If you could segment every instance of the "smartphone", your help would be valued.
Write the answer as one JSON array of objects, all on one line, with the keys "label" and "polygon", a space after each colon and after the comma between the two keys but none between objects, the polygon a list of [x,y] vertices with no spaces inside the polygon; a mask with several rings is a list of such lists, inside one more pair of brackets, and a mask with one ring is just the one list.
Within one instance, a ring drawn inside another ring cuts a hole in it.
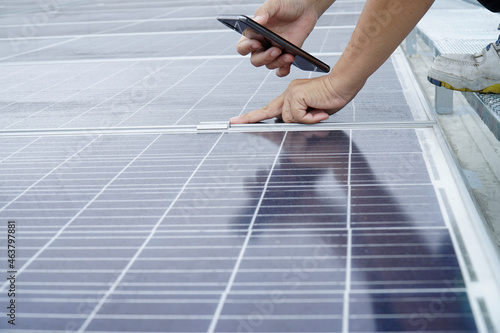
[{"label": "smartphone", "polygon": [[320,60],[298,47],[271,31],[245,15],[219,15],[217,18],[221,23],[247,37],[253,39],[257,39],[262,43],[265,48],[275,46],[281,49],[285,52],[293,55],[296,58],[292,64],[302,70],[309,71],[327,73],[330,71],[330,67]]}]

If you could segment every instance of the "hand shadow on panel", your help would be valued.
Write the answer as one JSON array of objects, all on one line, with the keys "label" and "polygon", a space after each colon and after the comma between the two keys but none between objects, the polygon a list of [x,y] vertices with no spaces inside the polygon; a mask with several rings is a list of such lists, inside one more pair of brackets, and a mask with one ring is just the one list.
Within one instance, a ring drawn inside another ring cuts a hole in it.
[{"label": "hand shadow on panel", "polygon": [[[363,191],[370,190],[366,197],[374,194],[385,199],[383,204],[394,208],[389,213],[395,214],[409,227],[405,235],[395,234],[401,247],[391,243],[391,231],[371,229],[367,231],[353,230],[353,258],[351,266],[357,277],[358,289],[373,291],[360,293],[362,301],[352,302],[350,314],[364,315],[371,311],[370,320],[353,322],[352,330],[385,332],[400,331],[417,331],[423,328],[450,331],[450,324],[458,329],[475,331],[475,322],[466,316],[472,312],[465,295],[455,295],[454,304],[446,304],[445,312],[464,313],[461,317],[439,322],[437,314],[422,313],[429,305],[429,301],[402,301],[397,297],[414,297],[412,281],[419,281],[418,270],[413,270],[412,266],[428,268],[432,273],[437,285],[416,285],[417,289],[424,288],[446,288],[460,288],[464,285],[453,248],[448,241],[448,234],[429,240],[425,230],[417,229],[414,219],[405,209],[391,191],[389,186],[380,182],[370,166],[367,159],[353,141],[351,150],[357,157],[356,161],[367,167],[363,171],[363,182],[371,186],[357,186],[357,195],[364,197]],[[319,244],[330,244],[338,238],[328,236],[328,232],[320,231],[332,227],[345,231],[348,211],[349,152],[350,136],[342,131],[288,132],[278,160],[268,180],[268,171],[257,172],[252,184],[269,182],[252,231],[252,240],[258,242],[259,236],[266,235],[266,229],[275,234],[281,230],[284,234],[291,229],[307,228],[309,233],[316,228],[319,232],[313,233]],[[283,133],[263,132],[251,134],[262,136],[279,146],[283,138]],[[245,216],[253,215],[261,194],[250,190],[252,208],[247,209],[240,215]],[[330,246],[328,255],[345,257],[345,246]],[[405,258],[390,259],[391,256],[408,255],[412,263],[405,263]],[[372,305],[361,305],[362,309],[357,314],[355,306],[364,300]],[[384,289],[406,289],[400,293],[386,293]],[[402,279],[405,285],[392,285],[389,281],[397,281]],[[239,220],[235,225],[248,224],[248,220]],[[442,245],[433,248],[435,242]],[[398,271],[398,266],[407,270]],[[363,244],[372,244],[364,248]],[[366,280],[365,286],[360,280]]]}]

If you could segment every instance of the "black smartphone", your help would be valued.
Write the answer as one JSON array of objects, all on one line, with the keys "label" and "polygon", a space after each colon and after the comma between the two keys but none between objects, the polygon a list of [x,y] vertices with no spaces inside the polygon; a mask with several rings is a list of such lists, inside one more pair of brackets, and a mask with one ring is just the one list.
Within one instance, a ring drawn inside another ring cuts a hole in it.
[{"label": "black smartphone", "polygon": [[285,52],[291,54],[296,57],[293,64],[300,69],[308,71],[328,73],[330,71],[330,67],[320,60],[266,28],[250,18],[244,15],[219,15],[217,18],[221,23],[245,36],[249,38],[257,39],[267,48],[275,46],[281,49]]}]

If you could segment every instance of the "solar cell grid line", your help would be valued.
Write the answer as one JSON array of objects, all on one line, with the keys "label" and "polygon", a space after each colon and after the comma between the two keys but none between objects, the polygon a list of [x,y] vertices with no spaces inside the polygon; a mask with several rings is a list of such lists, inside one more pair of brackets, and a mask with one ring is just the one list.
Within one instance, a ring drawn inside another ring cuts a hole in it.
[{"label": "solar cell grid line", "polygon": [[[72,158],[76,156],[82,151],[92,144],[98,138],[95,138],[95,139],[91,141],[86,145],[74,154],[69,157],[57,166],[44,176],[35,182],[9,202],[4,205],[0,208],[0,214],[3,211],[26,193],[32,188],[34,187],[46,177],[56,170],[59,166],[63,165],[64,163],[68,161]],[[0,288],[0,291],[3,291],[8,285],[8,283],[4,282]],[[22,272],[22,269],[19,269],[18,272]]]},{"label": "solar cell grid line", "polygon": [[[202,29],[202,27],[195,29],[191,28],[186,30],[181,30],[177,22],[185,21],[188,19],[182,20],[177,19],[171,26],[166,25],[165,27],[159,26],[154,30],[148,31],[147,26],[144,27],[145,31],[138,32],[134,29],[127,31],[111,33],[100,33],[74,34],[62,34],[56,35],[56,34],[34,37],[27,37],[27,40],[33,41],[38,40],[47,40],[66,39],[80,37],[78,38],[88,39],[93,38],[99,40],[105,40],[106,38],[113,37],[118,40],[123,37],[144,37],[171,36],[177,34],[194,34],[211,33],[228,32],[228,31],[221,29],[218,25],[212,29]],[[9,38],[0,38],[0,41],[9,41]],[[348,27],[337,27],[340,29],[350,28]],[[167,28],[167,31],[163,31],[162,28]],[[321,29],[329,29],[329,27],[324,27]],[[209,23],[214,25],[214,22]],[[201,22],[195,22],[199,24]]]},{"label": "solar cell grid line", "polygon": [[[38,51],[45,50],[54,47],[62,45],[72,41],[71,39],[67,39],[69,40],[65,40],[43,46],[33,50],[28,50],[19,52],[13,55],[9,55],[1,57],[0,61],[4,61],[10,59],[23,55],[31,53]],[[78,39],[78,36],[77,38],[74,39]]]},{"label": "solar cell grid line", "polygon": [[[16,198],[0,208],[0,212],[5,209],[9,206],[20,197],[24,194],[32,189],[39,183],[67,162],[76,156],[89,146],[93,142],[98,138],[94,138],[87,143],[83,143],[82,147],[78,147],[75,152],[69,151],[59,158],[56,159],[49,165],[47,170],[43,177],[34,181],[31,185],[21,188],[21,192]],[[11,159],[20,154],[25,150],[29,148],[32,149],[34,144],[41,144],[38,139],[28,145],[24,146],[22,150],[18,150],[15,155],[10,156]],[[9,160],[5,160],[2,166],[8,165]]]},{"label": "solar cell grid line", "polygon": [[[12,150],[7,150],[7,148],[3,149],[2,152],[3,153],[0,157],[1,158],[0,163],[2,163],[6,161],[14,156],[21,151],[27,148],[31,145],[33,144],[41,138],[39,137],[37,138],[27,138],[26,140],[22,140],[22,142],[14,147]],[[0,144],[5,145],[9,145],[10,140],[0,139]]]},{"label": "solar cell grid line", "polygon": [[[121,114],[123,108],[124,108],[123,104],[131,98],[133,97],[132,92],[137,91],[141,93],[146,89],[144,80],[147,80],[153,76],[150,75],[160,75],[159,72],[168,67],[169,62],[158,67],[152,67],[152,66],[145,68],[141,65],[137,67],[137,62],[125,67],[121,66],[109,76],[93,84],[92,86],[98,84],[100,82],[104,82],[112,76],[124,71],[131,66],[136,65],[135,70],[140,77],[139,79],[127,87],[122,88],[123,83],[120,83],[119,89],[115,88],[111,91],[112,95],[100,101],[95,100],[92,107],[85,109],[83,113],[79,113],[69,120],[62,124],[57,124],[57,127],[61,127],[70,122],[99,107],[100,105],[108,107],[110,102],[114,112]],[[103,119],[101,126],[105,126],[112,121],[112,117],[108,119]],[[57,104],[54,104],[39,111],[38,114],[44,110],[50,111],[50,107],[57,106]],[[79,92],[75,92],[72,96],[78,97]],[[124,72],[125,76],[130,75],[130,72]],[[102,63],[98,65],[102,67]],[[90,94],[93,90],[89,90]],[[175,79],[174,74],[172,78]],[[90,87],[85,88],[89,89]],[[55,126],[56,124],[51,125]]]},{"label": "solar cell grid line", "polygon": [[[44,26],[54,26],[77,25],[82,25],[89,26],[98,24],[117,23],[131,23],[140,21],[140,19],[118,19],[114,20],[104,20],[82,21],[78,21],[56,22],[47,22]],[[213,16],[207,16],[203,17],[195,17],[197,18],[189,17],[181,17],[163,18],[149,19],[148,22],[166,22],[185,21],[196,20],[200,21],[207,20],[211,21],[214,19]],[[23,24],[0,24],[0,28],[18,28],[23,26]]]},{"label": "solar cell grid line", "polygon": [[[103,304],[86,331],[206,331],[230,275],[236,275],[220,315],[216,332],[235,332],[241,324],[243,330],[283,332],[340,331],[343,323],[352,333],[396,330],[417,331],[421,321],[410,323],[411,316],[452,290],[456,298],[428,326],[435,331],[475,331],[474,321],[454,246],[445,222],[442,207],[436,200],[437,183],[421,170],[428,170],[414,130],[393,130],[380,131],[360,130],[288,133],[285,141],[282,133],[226,133],[181,193],[183,169],[190,169],[199,153],[206,154],[207,149],[187,150],[187,141],[209,141],[220,134],[181,134],[169,146],[164,136],[140,158],[74,221],[23,275],[24,322],[42,330],[60,328],[65,324],[89,320],[87,313],[73,311],[80,305],[95,307],[96,302],[87,300],[109,289],[109,282],[125,272],[120,267],[146,239],[140,224],[150,229],[158,219],[157,211],[172,195],[178,198],[142,252]],[[80,192],[95,194],[101,181],[117,172],[104,166],[116,160],[125,161],[129,155],[124,148],[137,145],[142,135],[118,140],[82,157],[81,163],[67,164],[58,175],[61,183],[68,185],[64,193],[84,203],[89,201]],[[24,235],[32,246],[27,251],[32,251],[58,226],[48,218],[43,224],[37,219],[48,211],[42,204],[39,215],[26,219],[32,228]],[[47,197],[47,209],[63,198],[55,195],[56,183],[47,182],[19,199],[10,209],[25,209],[30,214],[38,192]],[[252,217],[256,220],[237,274],[233,268]],[[262,323],[248,319],[257,308],[264,315]],[[254,98],[258,91],[267,91],[266,80],[248,94]],[[280,302],[272,303],[273,292],[282,292]],[[235,64],[221,57],[225,71]],[[357,2],[343,8],[352,10],[363,2]],[[284,149],[276,154],[277,138]],[[269,161],[275,159],[273,172],[269,172]],[[184,117],[188,123],[196,122],[196,117]],[[34,151],[36,162],[43,155]],[[256,144],[249,144],[249,138],[257,138]],[[215,99],[220,90],[214,90],[211,95]],[[26,251],[22,260],[32,257]],[[58,152],[45,149],[56,157]],[[92,235],[92,227],[100,232]],[[110,250],[102,256],[102,248]],[[59,273],[62,281],[53,278]]]},{"label": "solar cell grid line", "polygon": [[240,265],[250,240],[253,230],[253,225],[255,222],[257,215],[257,213],[264,198],[265,193],[270,179],[282,148],[284,143],[286,139],[286,132],[283,136],[280,147],[278,151],[271,167],[265,183],[263,189],[262,194],[256,206],[255,212],[250,222],[244,242],[241,248],[237,261],[236,261],[230,277],[227,283],[226,288],[221,296],[220,300],[207,331],[209,333],[213,333],[215,330],[221,313],[228,295],[231,290],[233,284]]},{"label": "solar cell grid line", "polygon": [[[327,41],[330,33],[331,33],[331,29],[328,29],[324,39],[320,47],[319,52],[320,53],[322,53],[326,44]],[[335,22],[338,16],[333,16],[332,20],[329,25],[330,26],[334,26],[333,22]],[[309,77],[310,79],[312,75],[312,71],[309,75]],[[351,29],[354,29],[354,26],[352,26]]]},{"label": "solar cell grid line", "polygon": [[[19,52],[15,54],[9,56],[5,56],[1,58],[0,57],[0,61],[4,61],[10,59],[15,58],[21,55],[27,54],[42,50],[50,49],[50,48],[73,42],[81,39],[84,37],[72,37],[72,38],[44,46],[38,48],[33,50],[27,50],[23,52]],[[171,14],[169,13],[163,13],[152,17],[155,18],[159,18],[166,15]],[[131,23],[127,26],[140,24],[137,22],[135,23]],[[99,31],[106,34],[107,30],[106,30],[102,31]],[[179,10],[181,8],[176,8],[174,12]],[[97,35],[99,32],[96,33]]]},{"label": "solar cell grid line", "polygon": [[103,34],[108,33],[115,30],[138,25],[148,21],[156,19],[166,15],[171,15],[175,13],[181,9],[179,8],[177,8],[167,13],[156,16],[143,20],[136,22],[131,23],[120,27],[112,28],[97,32],[97,34]]},{"label": "solar cell grid line", "polygon": [[[90,142],[81,149],[79,150],[74,154],[69,157],[63,162],[50,171],[50,172],[42,174],[42,177],[35,182],[22,193],[19,195],[22,196],[37,186],[39,186],[43,181],[47,180],[50,176],[56,172],[56,170],[60,170],[62,165],[69,163],[70,160],[75,158],[75,155],[78,159],[83,150],[85,150],[91,144],[97,140],[98,138],[93,139],[95,140],[90,140]],[[7,211],[12,210],[11,207],[15,204],[15,200],[2,208],[3,212],[2,215],[6,213]]]},{"label": "solar cell grid line", "polygon": [[260,91],[262,87],[266,81],[272,73],[271,71],[270,71],[261,82],[260,84],[254,92],[250,97],[246,103],[242,108],[241,112],[237,115],[239,116],[246,112],[247,110],[247,108],[250,103],[254,98]]},{"label": "solar cell grid line", "polygon": [[346,266],[345,270],[346,274],[345,279],[345,287],[343,300],[344,304],[342,315],[342,333],[349,333],[349,329],[350,303],[351,282],[352,260],[352,223],[351,219],[352,209],[352,165],[353,143],[353,133],[351,129],[349,133],[348,172],[347,179],[347,186],[348,190],[347,197],[347,213],[346,211],[347,219],[346,223],[347,235],[347,243]]},{"label": "solar cell grid line", "polygon": [[[0,88],[3,93],[18,88],[18,87],[28,83],[32,83],[32,81],[36,81],[57,71],[62,69],[60,66],[55,66],[50,70],[39,75],[34,76],[30,73],[28,68],[24,66],[19,66],[20,69],[17,71],[11,72],[8,74],[3,76],[0,84],[5,83],[6,88]],[[12,76],[16,76],[17,77],[22,76],[27,74],[31,77],[29,80],[25,81],[20,80],[17,84],[12,84],[8,78]],[[5,67],[2,71],[6,71]],[[7,82],[11,83],[8,86]]]},{"label": "solar cell grid line", "polygon": [[[218,82],[218,86],[209,94],[204,98],[203,103],[200,103],[191,110],[189,115],[180,120],[177,124],[181,124],[185,125],[195,123],[206,120],[211,121],[215,120],[226,121],[231,117],[240,114],[245,110],[249,110],[255,107],[263,107],[258,101],[265,99],[264,92],[267,96],[269,88],[276,92],[283,83],[278,83],[272,79],[272,73],[252,73],[248,72],[248,65],[244,61],[242,64],[240,59],[234,59],[236,60],[226,61],[222,64],[216,64],[220,68],[214,67],[217,61],[211,61],[205,68],[208,74],[213,71],[224,73],[232,69],[237,64],[239,64],[238,71],[234,71],[226,80]],[[242,73],[245,73],[245,79],[241,79]],[[206,68],[211,64],[213,68]],[[226,105],[221,109],[220,105]],[[189,108],[193,107],[190,104]]]},{"label": "solar cell grid line", "polygon": [[[124,38],[132,39],[132,41],[127,44],[121,44],[121,47],[126,47],[132,44],[136,44],[141,42],[151,48],[154,47],[160,51],[149,51],[150,57],[156,54],[163,54],[174,42],[177,49],[185,46],[191,50],[183,55],[185,56],[189,56],[189,54],[196,53],[198,49],[203,48],[203,44],[192,49],[193,40],[197,38],[197,33],[205,33],[208,31],[203,31],[195,32],[197,31],[186,32],[186,34],[192,35],[188,38],[184,38],[182,42],[175,41],[175,35],[181,33],[168,31],[164,32],[151,32],[137,33],[115,34],[103,35],[105,34],[83,36],[81,37],[89,39],[86,43],[91,46],[86,48],[79,46],[83,49],[93,49],[97,56],[102,57],[102,54],[109,53],[104,50],[100,52],[96,48],[95,42],[90,39],[99,39],[106,41],[114,41],[118,38],[126,39]],[[145,49],[143,52],[148,50],[143,47],[139,46],[128,52],[116,52],[114,56],[110,59],[117,58],[126,58],[121,55],[129,55],[138,49]],[[158,39],[158,37],[164,37],[163,39],[155,43],[146,43],[150,40]],[[106,48],[108,43],[99,43]],[[222,38],[224,36],[220,36],[214,39]],[[165,48],[160,47],[165,44]],[[137,38],[144,36],[146,38]]]},{"label": "solar cell grid line", "polygon": [[377,273],[376,272],[376,274],[377,274]]},{"label": "solar cell grid line", "polygon": [[17,70],[12,68],[9,70],[3,71],[1,79],[6,81],[2,81],[2,82],[6,82],[7,80],[4,79],[6,79],[10,77],[15,76],[21,73],[23,73],[28,70],[27,69],[23,67],[20,68],[20,70],[18,66]]},{"label": "solar cell grid line", "polygon": [[[54,88],[63,84],[68,81],[70,81],[76,77],[84,74],[102,66],[102,64],[98,64],[88,69],[77,73],[66,78],[65,80],[57,82],[52,85],[34,92],[30,95],[24,96],[20,99],[12,102],[4,107],[0,108],[2,110],[15,105],[23,100],[37,95],[45,91],[49,91]],[[29,118],[40,113],[61,102],[67,99],[80,93],[80,91],[78,91],[57,102],[39,110],[35,113],[30,114],[27,118]],[[3,129],[7,129],[25,120],[24,118],[10,124]],[[105,78],[100,81],[93,83],[97,84],[105,80],[114,75],[119,73],[119,71]],[[93,85],[87,87],[84,89],[90,89]],[[122,71],[127,69],[129,67],[122,69]]]},{"label": "solar cell grid line", "polygon": [[[174,84],[160,94],[156,96],[142,106],[129,116],[117,124],[116,127],[125,122],[129,119],[134,116],[144,108],[162,96],[166,93],[168,93],[171,89],[175,87],[185,79],[195,72],[200,68],[204,66],[209,60],[207,60],[202,63],[196,67],[190,72]],[[193,109],[209,94],[235,70],[242,61],[236,65],[233,69],[226,74],[222,80],[218,83],[206,94],[196,103],[182,116],[174,123],[174,125],[178,124],[185,116],[189,114],[192,109]]]},{"label": "solar cell grid line", "polygon": [[[84,89],[88,89],[92,87],[93,86],[88,86]],[[45,90],[47,90],[51,88],[52,87],[49,87],[45,88]],[[67,81],[71,79],[72,78],[68,78],[64,81]],[[102,64],[98,64],[97,67],[102,66]],[[164,67],[169,65],[168,64],[168,63],[164,65]],[[87,70],[89,71],[93,69],[92,67],[91,69]],[[44,110],[46,109],[42,109],[41,111],[40,109],[40,112]],[[16,102],[12,102],[11,105],[14,103]],[[125,68],[126,69],[121,69],[123,70],[127,69]],[[60,82],[59,84],[61,84]],[[27,98],[26,96],[25,98]]]},{"label": "solar cell grid line", "polygon": [[[58,126],[59,127],[65,127],[79,118],[90,112],[101,105],[111,100],[120,95],[133,88],[144,81],[145,77],[142,77],[137,81],[126,87],[117,92],[113,95],[93,106],[84,112],[79,114],[72,119]],[[159,68],[148,74],[149,76],[154,75],[169,65],[172,62],[168,62]],[[139,63],[135,62],[114,74],[117,74]],[[99,82],[94,83],[98,84]],[[105,80],[109,78],[104,79]]]},{"label": "solar cell grid line", "polygon": [[230,76],[243,62],[243,60],[242,60],[234,66],[221,80],[214,85],[210,91],[209,91],[200,99],[185,113],[174,123],[174,126],[178,124],[187,116],[188,116],[191,111],[200,103],[223,82],[227,79],[226,78]]},{"label": "solar cell grid line", "polygon": [[[51,170],[75,151],[79,150],[81,145],[85,145],[88,140],[78,137],[74,140],[67,140],[67,142],[62,142],[62,140],[49,140],[45,138],[28,149],[27,148],[15,157],[3,163],[3,169],[14,175],[22,175],[26,170],[26,175],[34,174],[42,176]],[[44,183],[40,183],[36,189],[40,189],[54,187],[54,180],[66,178],[63,176],[58,175],[55,177],[51,175],[44,179]],[[45,144],[54,144],[59,146],[53,146],[52,149],[47,149]],[[126,160],[127,156],[123,155],[120,160]],[[60,172],[66,168],[61,167],[57,170]],[[81,155],[77,155],[77,159],[81,159]],[[69,161],[66,165],[74,163]],[[93,153],[97,154],[94,147]],[[41,153],[37,150],[43,149]],[[52,158],[47,158],[48,154]],[[134,148],[129,146],[129,149]],[[72,187],[70,185],[68,189]],[[9,182],[8,178],[6,181]]]},{"label": "solar cell grid line", "polygon": [[[89,36],[81,36],[82,40],[77,43],[80,52],[74,54],[77,56],[82,53],[87,58],[91,58],[102,57],[102,54],[110,54],[115,55],[115,57],[133,54],[133,50],[142,49],[142,45],[147,44],[155,40],[154,36],[146,35],[135,36],[138,38],[133,39],[126,35],[99,35],[97,36],[91,35]],[[160,42],[154,43],[159,45]],[[110,45],[113,48],[109,49]],[[128,52],[125,51],[129,48]]]},{"label": "solar cell grid line", "polygon": [[175,203],[177,198],[179,198],[183,191],[187,185],[217,144],[222,137],[222,134],[215,142],[212,147],[198,165],[181,189],[175,198],[167,209],[155,225],[145,240],[124,269],[113,284],[98,302],[95,307],[80,327],[79,326],[78,332],[84,332],[94,319],[94,318],[101,309],[104,304],[117,287],[122,280],[146,247],[154,235],[159,226],[163,221],[168,213]]},{"label": "solar cell grid line", "polygon": [[[42,37],[35,36],[32,38],[43,38],[43,33],[46,32],[46,28],[55,25],[59,26],[66,25],[78,25],[85,24],[90,25],[106,23],[122,23],[120,26],[98,31],[95,33],[103,34],[120,29],[122,29],[150,22],[162,21],[161,17],[153,18],[152,17],[144,19],[122,20],[118,19],[105,21],[106,20],[90,21],[82,21],[74,22],[70,21],[64,22],[53,22],[53,20],[47,22],[37,30],[39,36]],[[20,24],[5,24],[0,27],[11,28],[19,28],[24,26]],[[16,36],[21,33],[21,31],[11,30],[10,32],[10,36]],[[57,17],[66,17],[60,14],[69,14],[67,13],[59,12]],[[180,20],[177,18],[170,18],[166,21],[176,20]],[[175,12],[179,10],[183,7],[175,9]],[[172,15],[172,11],[166,15]],[[162,10],[166,6],[161,6]],[[87,11],[88,14],[91,15],[91,13]],[[145,9],[142,6],[141,9]],[[186,19],[192,19],[191,17]]]}]

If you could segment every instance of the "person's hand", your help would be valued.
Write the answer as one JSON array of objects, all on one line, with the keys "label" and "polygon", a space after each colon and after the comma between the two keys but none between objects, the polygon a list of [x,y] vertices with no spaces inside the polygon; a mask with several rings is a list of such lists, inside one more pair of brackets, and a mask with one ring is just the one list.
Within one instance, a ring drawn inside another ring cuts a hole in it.
[{"label": "person's hand", "polygon": [[[300,0],[267,0],[255,13],[254,20],[269,29],[286,39],[296,46],[301,47],[305,40],[313,29],[319,16],[317,11],[312,2]],[[251,63],[257,67],[265,66],[269,69],[277,69],[276,74],[281,77],[288,75],[290,72],[290,67],[294,59],[294,55],[283,53],[281,49],[273,46],[266,50],[257,34],[247,31],[238,43],[237,50],[241,55],[247,55],[251,53]]]},{"label": "person's hand", "polygon": [[[234,124],[252,123],[275,117],[281,118],[284,122],[291,123],[300,123],[313,124],[328,119],[330,115],[340,110],[352,100],[360,88],[352,93],[342,93],[341,90],[335,87],[336,81],[334,81],[330,75],[326,75],[317,78],[296,80],[292,81],[286,91],[272,101],[265,107],[231,119],[230,122]],[[342,80],[337,81],[342,82]]]}]

